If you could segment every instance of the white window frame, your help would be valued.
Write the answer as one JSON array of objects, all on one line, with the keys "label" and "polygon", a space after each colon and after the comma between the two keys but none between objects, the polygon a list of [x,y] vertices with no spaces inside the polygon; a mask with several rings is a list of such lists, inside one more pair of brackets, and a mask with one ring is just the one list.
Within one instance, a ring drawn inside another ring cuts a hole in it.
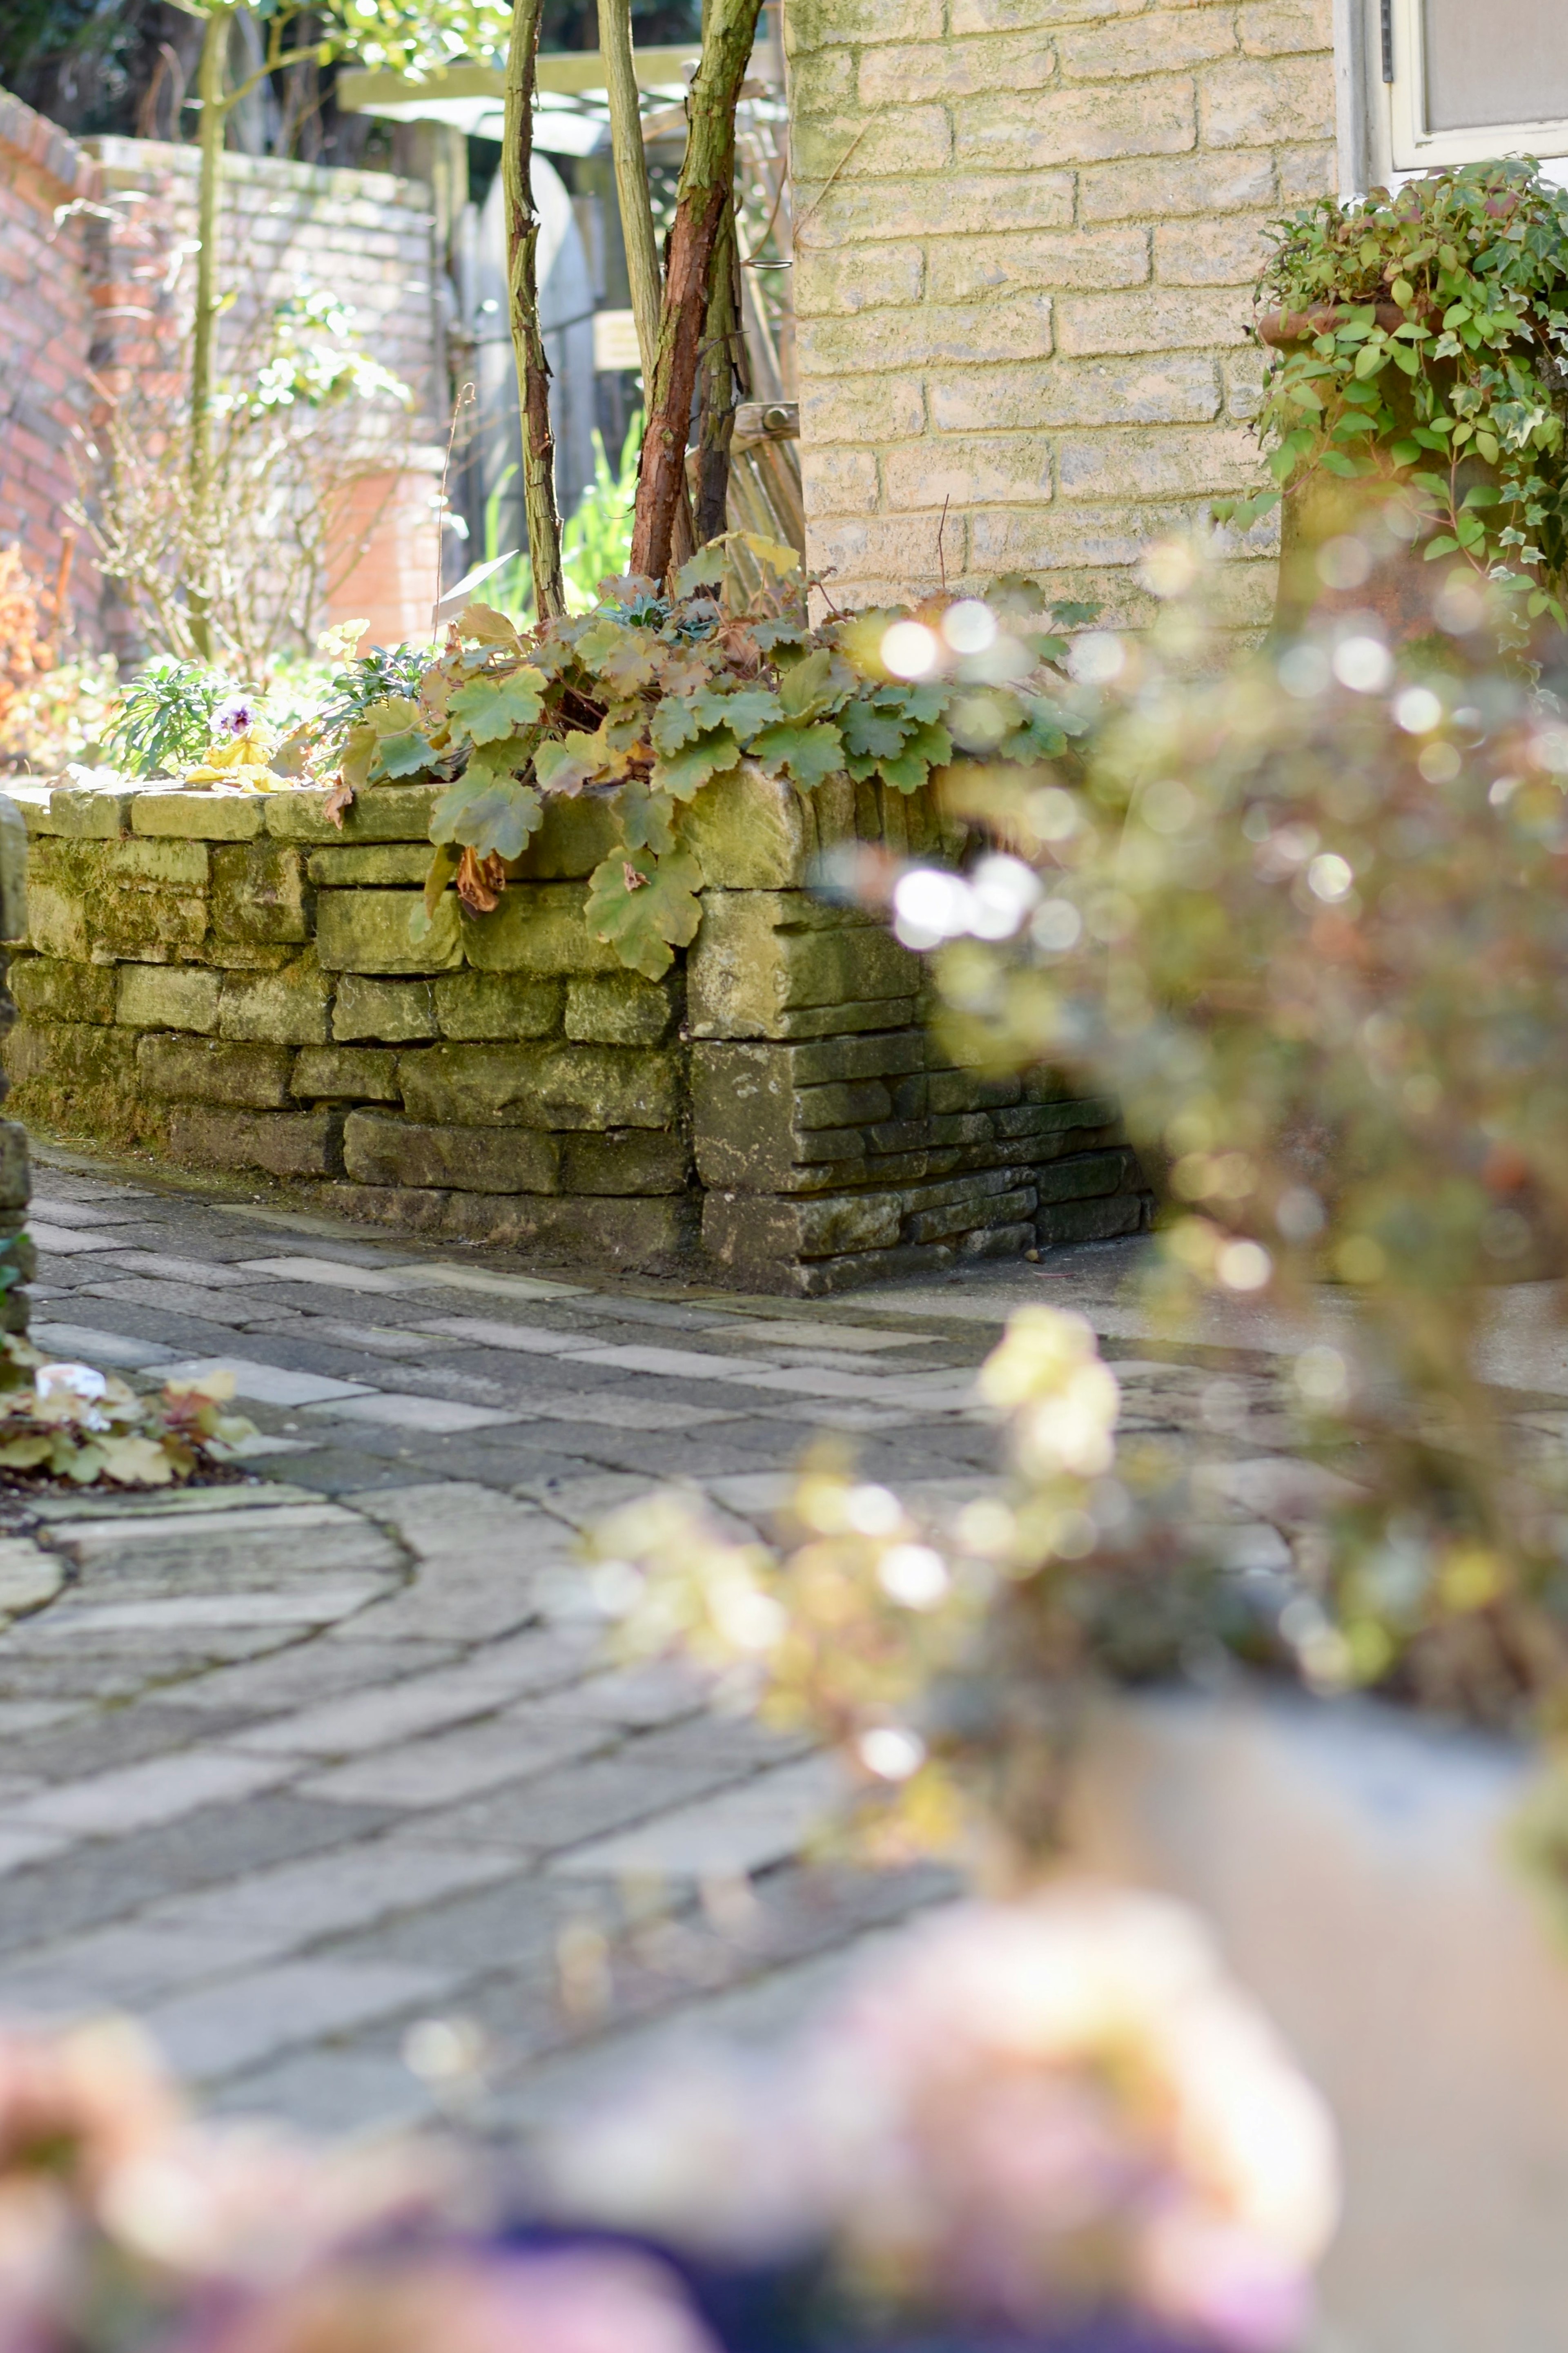
[{"label": "white window frame", "polygon": [[1390,162],[1395,175],[1415,173],[1431,167],[1476,162],[1504,155],[1532,155],[1545,161],[1568,157],[1568,117],[1448,131],[1429,131],[1426,124],[1425,14],[1422,0],[1368,0],[1380,78],[1385,68],[1383,47],[1384,24],[1391,39],[1394,80],[1384,82]]}]

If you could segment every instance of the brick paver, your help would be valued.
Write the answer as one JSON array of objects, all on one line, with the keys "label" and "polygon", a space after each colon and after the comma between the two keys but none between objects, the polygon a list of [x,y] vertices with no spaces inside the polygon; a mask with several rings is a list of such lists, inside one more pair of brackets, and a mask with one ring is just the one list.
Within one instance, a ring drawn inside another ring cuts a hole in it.
[{"label": "brick paver", "polygon": [[404,2063],[426,2019],[468,2020],[489,2047],[480,2117],[503,2133],[695,2013],[760,2027],[789,2012],[838,1951],[947,1889],[934,1868],[877,1873],[813,1858],[811,1838],[840,1788],[833,1763],[749,1724],[710,1716],[685,1672],[607,1666],[574,1547],[581,1527],[664,1478],[695,1482],[732,1524],[766,1529],[794,1462],[819,1426],[853,1431],[866,1473],[953,1509],[994,1476],[995,1431],[973,1398],[973,1372],[1020,1296],[1085,1304],[1120,1354],[1130,1421],[1205,1447],[1238,1567],[1275,1565],[1299,1500],[1300,1469],[1283,1457],[1268,1359],[1290,1338],[1263,1319],[1211,1333],[1179,1363],[1138,1355],[1139,1314],[1117,1299],[1131,1245],[814,1305],[647,1282],[537,1274],[505,1254],[449,1255],[269,1204],[195,1196],[45,1157],[37,1176],[37,1339],[155,1379],[169,1366],[226,1364],[262,1436],[252,1484],[143,1498],[88,1496],[9,1511],[0,1540],[0,2009],[55,2014],[115,2003],[143,2018],[179,2067],[218,2105],[345,2129],[417,2117],[442,2094]]}]

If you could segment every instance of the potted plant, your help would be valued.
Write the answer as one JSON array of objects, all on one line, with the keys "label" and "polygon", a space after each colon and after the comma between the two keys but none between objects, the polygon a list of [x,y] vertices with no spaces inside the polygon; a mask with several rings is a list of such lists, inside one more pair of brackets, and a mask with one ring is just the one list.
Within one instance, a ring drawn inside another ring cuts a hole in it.
[{"label": "potted plant", "polygon": [[1288,626],[1324,601],[1379,612],[1394,638],[1431,633],[1435,594],[1446,596],[1450,622],[1479,615],[1485,589],[1516,640],[1543,619],[1564,624],[1564,418],[1568,414],[1568,194],[1546,183],[1534,164],[1505,161],[1457,166],[1345,205],[1326,197],[1279,224],[1258,291],[1257,335],[1271,355],[1258,421],[1275,487],[1215,512],[1241,525],[1282,504],[1279,625]]}]

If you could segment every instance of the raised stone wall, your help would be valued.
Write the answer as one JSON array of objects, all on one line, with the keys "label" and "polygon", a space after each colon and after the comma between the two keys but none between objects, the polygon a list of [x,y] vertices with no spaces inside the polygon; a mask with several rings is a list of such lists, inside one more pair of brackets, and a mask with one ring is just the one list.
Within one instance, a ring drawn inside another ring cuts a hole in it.
[{"label": "raised stone wall", "polygon": [[[1141,620],[1150,608],[1135,568],[1148,543],[1205,521],[1212,497],[1255,486],[1260,461],[1251,433],[1261,360],[1244,334],[1268,220],[1335,186],[1335,101],[1330,0],[785,0],[797,205],[795,275],[808,553],[839,603],[868,604],[1016,571],[1047,575],[1058,595],[1101,600],[1111,621]],[[1271,524],[1248,539],[1227,581],[1238,625],[1264,620],[1274,591]]]},{"label": "raised stone wall", "polygon": [[1138,1229],[1147,1198],[1110,1104],[1070,1098],[1049,1082],[991,1083],[953,1066],[927,1031],[924,969],[870,914],[817,898],[805,886],[823,850],[853,839],[940,857],[942,831],[930,802],[841,781],[809,797],[753,778],[704,796],[688,834],[704,872],[702,923],[693,945],[658,984],[626,972],[583,921],[588,875],[619,836],[605,798],[555,803],[494,913],[470,919],[448,892],[424,938],[415,940],[434,787],[377,787],[361,796],[340,833],[314,790],[256,797],[181,791],[17,788],[31,835],[28,937],[11,971],[20,1018],[5,1055],[20,1115],[53,1132],[164,1154],[176,1163],[298,1179],[348,1212],[421,1233],[632,1267],[715,1271],[752,1286],[815,1293],[884,1275]]}]

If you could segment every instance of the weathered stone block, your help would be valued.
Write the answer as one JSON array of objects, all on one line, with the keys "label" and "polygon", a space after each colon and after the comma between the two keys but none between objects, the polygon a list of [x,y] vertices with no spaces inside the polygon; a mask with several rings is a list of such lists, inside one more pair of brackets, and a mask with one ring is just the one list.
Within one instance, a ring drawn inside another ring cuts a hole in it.
[{"label": "weathered stone block", "polygon": [[186,892],[206,892],[209,888],[211,854],[204,841],[195,840],[129,839],[113,841],[93,860],[105,880],[111,883],[143,883]]},{"label": "weathered stone block", "polygon": [[604,1134],[568,1134],[560,1139],[562,1192],[572,1194],[622,1196],[674,1194],[688,1189],[691,1156],[680,1135],[647,1130],[627,1130]]},{"label": "weathered stone block", "polygon": [[28,945],[42,957],[83,962],[90,952],[85,903],[76,892],[37,874],[28,881]]},{"label": "weathered stone block", "polygon": [[698,1205],[679,1196],[610,1198],[604,1197],[493,1196],[456,1192],[447,1196],[440,1229],[458,1240],[558,1254],[565,1260],[636,1271],[679,1268],[694,1251],[698,1237]]},{"label": "weathered stone block", "polygon": [[137,836],[178,838],[212,841],[250,841],[263,832],[264,812],[261,796],[230,795],[177,790],[165,792],[145,791],[137,794],[130,804],[131,831]]},{"label": "weathered stone block", "polygon": [[682,819],[682,839],[697,859],[708,888],[782,889],[804,883],[813,831],[804,797],[784,779],[771,779],[748,762],[733,778],[706,788],[689,806]]},{"label": "weathered stone block", "polygon": [[169,1118],[169,1145],[174,1157],[196,1165],[229,1168],[258,1168],[279,1177],[322,1177],[341,1170],[342,1112],[270,1113],[189,1106],[175,1109]]},{"label": "weathered stone block", "polygon": [[460,944],[468,965],[482,971],[521,971],[548,976],[574,971],[617,972],[623,969],[614,949],[590,936],[583,914],[587,892],[584,883],[565,882],[513,885],[506,891],[497,910],[463,927]]},{"label": "weathered stone block", "polygon": [[531,839],[521,857],[508,865],[509,875],[539,881],[587,877],[621,839],[618,794],[586,793],[577,797],[546,798],[542,825]]},{"label": "weathered stone block", "polygon": [[529,1129],[426,1124],[363,1111],[349,1113],[344,1133],[344,1163],[350,1177],[365,1184],[397,1187],[440,1187],[484,1193],[550,1193],[559,1188],[560,1145],[555,1138]]},{"label": "weathered stone block", "polygon": [[899,1194],[880,1192],[784,1199],[713,1191],[707,1194],[702,1219],[703,1245],[723,1265],[742,1270],[800,1259],[816,1259],[889,1247],[899,1242],[902,1213]]},{"label": "weathered stone block", "polygon": [[1060,1158],[1039,1167],[1035,1176],[1041,1207],[1103,1197],[1119,1191],[1141,1191],[1141,1174],[1135,1154],[1128,1146]]},{"label": "weathered stone block", "polygon": [[60,787],[50,796],[47,818],[37,829],[68,839],[115,839],[123,832],[135,796],[132,790]]},{"label": "weathered stone block", "polygon": [[137,1042],[137,1078],[151,1094],[167,1099],[265,1110],[287,1108],[291,1103],[289,1082],[294,1057],[289,1048],[261,1043],[235,1043],[174,1035],[144,1034]]},{"label": "weathered stone block", "polygon": [[28,860],[28,838],[24,816],[13,799],[0,792],[0,941],[14,943],[25,940],[27,931],[26,883]]},{"label": "weathered stone block", "polygon": [[341,828],[324,815],[328,794],[324,789],[301,788],[267,796],[265,820],[268,833],[275,839],[314,844],[384,841],[427,841],[433,806],[445,787],[439,785],[374,786],[361,793],[344,814]]},{"label": "weathered stone block", "polygon": [[315,1044],[305,1047],[297,1059],[291,1080],[291,1091],[296,1099],[302,1102],[339,1099],[376,1103],[396,1103],[400,1100],[395,1051],[388,1047],[362,1047]]},{"label": "weathered stone block", "polygon": [[434,983],[427,980],[377,980],[345,972],[338,981],[332,1014],[332,1037],[338,1040],[365,1039],[397,1044],[435,1039],[439,1034]]},{"label": "weathered stone block", "polygon": [[435,1019],[441,1035],[457,1041],[523,1041],[551,1035],[560,1024],[564,992],[560,980],[544,980],[519,974],[493,974],[465,970],[447,975],[435,983]]},{"label": "weathered stone block", "polygon": [[334,846],[310,850],[307,864],[308,881],[318,886],[423,886],[433,855],[431,845],[414,842]]},{"label": "weathered stone block", "polygon": [[12,1080],[19,1085],[27,1081],[45,1081],[58,1087],[79,1089],[103,1087],[134,1093],[137,1082],[137,1039],[129,1033],[94,1024],[25,1021],[16,1025],[5,1043],[5,1063]]},{"label": "weathered stone block", "polygon": [[30,1167],[28,1145],[26,1131],[20,1124],[13,1121],[0,1121],[0,1210],[21,1211],[26,1208],[30,1192]]},{"label": "weathered stone block", "polygon": [[112,1022],[116,1015],[117,978],[114,968],[34,955],[11,959],[8,969],[9,985],[20,1015],[32,1021]]},{"label": "weathered stone block", "polygon": [[219,846],[212,850],[211,911],[214,934],[224,938],[267,945],[304,942],[310,935],[310,917],[302,855],[293,847],[265,841]]},{"label": "weathered stone block", "polygon": [[320,969],[312,948],[275,972],[244,979],[229,974],[223,978],[217,1026],[220,1036],[237,1040],[252,1040],[279,1045],[319,1045],[327,1042],[333,984]]},{"label": "weathered stone block", "polygon": [[447,1044],[399,1058],[399,1079],[409,1116],[436,1124],[517,1125],[551,1129],[669,1128],[679,1116],[681,1060],[678,1053],[600,1046]]},{"label": "weathered stone block", "polygon": [[410,929],[423,908],[422,894],[412,891],[366,889],[322,891],[317,900],[317,953],[323,968],[375,975],[429,974],[453,969],[462,962],[464,946],[456,896],[449,892],[440,901],[429,929],[416,941]]},{"label": "weathered stone block", "polygon": [[133,887],[116,890],[108,888],[89,902],[87,913],[92,955],[153,963],[174,963],[200,955],[207,934],[208,909],[206,898]]},{"label": "weathered stone block", "polygon": [[959,1198],[944,1206],[915,1212],[905,1218],[903,1239],[915,1243],[924,1243],[984,1230],[1005,1229],[1027,1219],[1037,1206],[1034,1188],[1018,1188],[1001,1193],[981,1193],[965,1187]]},{"label": "weathered stone block", "polygon": [[679,979],[655,983],[629,971],[615,975],[574,977],[567,986],[564,1027],[566,1036],[573,1040],[626,1045],[658,1045],[667,1036],[677,1017],[680,995]]},{"label": "weathered stone block", "polygon": [[1151,1204],[1145,1197],[1123,1193],[1041,1206],[1037,1220],[1037,1240],[1042,1247],[1117,1239],[1146,1229]]},{"label": "weathered stone block", "polygon": [[904,1020],[855,1018],[865,1008],[913,998],[922,981],[919,961],[878,924],[849,911],[819,903],[803,892],[710,892],[704,897],[702,924],[688,960],[689,1017],[694,1036],[764,1038],[832,1033],[858,1028],[906,1026]]},{"label": "weathered stone block", "polygon": [[120,969],[116,1018],[122,1026],[147,1030],[184,1030],[205,1034],[217,1029],[220,984],[218,975],[202,966],[127,965]]}]

